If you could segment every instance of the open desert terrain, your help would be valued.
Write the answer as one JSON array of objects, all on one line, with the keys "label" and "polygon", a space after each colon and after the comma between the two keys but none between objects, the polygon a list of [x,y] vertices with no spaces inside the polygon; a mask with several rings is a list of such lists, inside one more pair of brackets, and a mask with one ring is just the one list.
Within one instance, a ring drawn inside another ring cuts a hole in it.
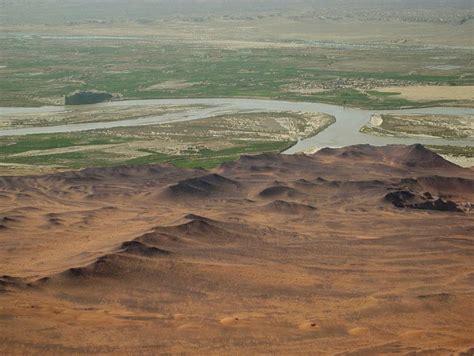
[{"label": "open desert terrain", "polygon": [[313,155],[282,155],[275,153],[244,157],[211,170],[175,168],[169,165],[99,168],[50,175],[0,178],[0,271],[0,354],[148,354],[165,353],[248,354],[256,353],[373,355],[388,354],[471,355],[474,351],[474,296],[473,235],[474,170],[454,165],[420,145],[376,147],[361,145],[338,149],[324,149]]}]

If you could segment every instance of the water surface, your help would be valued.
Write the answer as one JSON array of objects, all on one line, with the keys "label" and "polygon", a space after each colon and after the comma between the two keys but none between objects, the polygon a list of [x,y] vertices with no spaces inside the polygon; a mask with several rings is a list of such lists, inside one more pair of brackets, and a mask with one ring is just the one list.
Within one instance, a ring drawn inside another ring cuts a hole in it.
[{"label": "water surface", "polygon": [[[158,116],[137,118],[114,121],[73,124],[52,126],[9,129],[0,130],[0,136],[13,136],[35,134],[73,132],[131,126],[141,126],[180,121],[186,121],[206,118],[228,113],[268,111],[288,111],[321,112],[335,116],[337,122],[317,135],[300,141],[285,153],[295,153],[322,147],[339,147],[357,144],[383,145],[390,144],[411,144],[416,143],[436,145],[447,145],[474,146],[473,138],[463,139],[450,139],[423,137],[404,138],[400,137],[382,137],[370,135],[359,132],[360,128],[368,122],[373,114],[399,113],[412,114],[429,114],[474,116],[474,109],[470,108],[446,107],[394,110],[366,110],[327,104],[306,102],[295,102],[271,100],[235,98],[210,98],[208,99],[161,99],[118,101],[90,105],[97,108],[106,107],[163,105],[204,105],[208,107],[192,107],[187,110]],[[70,107],[47,106],[38,108],[0,108],[0,116],[5,116],[23,113],[55,113],[70,110]]]}]

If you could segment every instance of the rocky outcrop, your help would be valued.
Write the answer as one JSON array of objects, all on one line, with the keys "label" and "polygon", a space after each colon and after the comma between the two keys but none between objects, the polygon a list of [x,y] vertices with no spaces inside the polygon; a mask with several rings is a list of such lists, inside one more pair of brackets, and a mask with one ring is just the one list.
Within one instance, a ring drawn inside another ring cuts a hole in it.
[{"label": "rocky outcrop", "polygon": [[92,90],[93,91],[77,91],[69,95],[65,96],[65,105],[76,105],[93,104],[108,101],[112,99],[113,95],[109,93],[105,92]]},{"label": "rocky outcrop", "polygon": [[450,200],[437,197],[435,198],[431,193],[427,192],[420,194],[413,192],[402,190],[400,191],[390,192],[385,196],[385,200],[392,203],[395,206],[399,208],[404,208],[430,210],[456,212],[462,212],[469,208]]}]

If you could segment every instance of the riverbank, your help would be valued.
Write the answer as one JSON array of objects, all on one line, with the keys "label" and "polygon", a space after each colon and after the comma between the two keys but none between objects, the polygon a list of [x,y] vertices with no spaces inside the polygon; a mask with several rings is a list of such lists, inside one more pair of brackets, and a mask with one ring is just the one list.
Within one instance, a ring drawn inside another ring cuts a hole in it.
[{"label": "riverbank", "polygon": [[[248,112],[220,113],[219,115],[185,121],[173,120],[166,122],[150,123],[145,126],[119,126],[80,131],[40,133],[27,135],[5,136],[0,137],[0,160],[4,163],[0,168],[0,175],[17,175],[43,173],[49,166],[52,173],[61,170],[124,165],[141,165],[157,163],[169,163],[179,167],[192,168],[212,168],[223,162],[236,159],[243,154],[254,154],[264,152],[283,152],[295,145],[297,141],[315,135],[335,122],[335,118],[325,113],[279,112]],[[193,109],[199,111],[197,107]]]},{"label": "riverbank", "polygon": [[[84,122],[36,127],[22,127],[0,131],[0,140],[6,152],[11,151],[17,142],[22,142],[19,146],[30,145],[27,150],[36,151],[37,158],[27,153],[22,153],[23,157],[13,157],[16,162],[22,164],[42,164],[49,158],[49,165],[62,165],[74,169],[89,166],[104,166],[120,164],[141,164],[168,162],[180,166],[194,167],[198,166],[211,167],[225,161],[237,158],[242,154],[276,151],[283,151],[288,154],[312,151],[316,147],[340,147],[358,144],[368,144],[379,146],[390,144],[401,144],[448,145],[457,147],[474,146],[471,138],[452,139],[429,137],[385,137],[368,135],[358,131],[366,124],[374,114],[401,114],[452,115],[470,117],[474,116],[474,109],[441,107],[419,109],[372,111],[318,103],[249,99],[214,99],[176,99],[120,101],[91,105],[86,109],[93,112],[125,112],[129,110],[150,114],[150,108],[160,111],[162,115],[150,115],[112,120]],[[37,115],[67,115],[69,107],[43,107],[39,108],[0,108],[0,120],[12,119],[15,115],[33,117]],[[289,118],[293,115],[303,117],[334,117],[335,121],[320,122],[306,131],[305,127],[299,127],[300,136],[291,135],[284,137],[275,128],[283,128],[287,134],[298,127]],[[219,135],[214,131],[219,121]],[[179,126],[182,133],[178,136],[176,130]],[[252,117],[263,121],[257,124]],[[277,117],[285,112],[287,116]],[[107,145],[114,145],[110,150]],[[198,140],[205,137],[204,141]]]}]

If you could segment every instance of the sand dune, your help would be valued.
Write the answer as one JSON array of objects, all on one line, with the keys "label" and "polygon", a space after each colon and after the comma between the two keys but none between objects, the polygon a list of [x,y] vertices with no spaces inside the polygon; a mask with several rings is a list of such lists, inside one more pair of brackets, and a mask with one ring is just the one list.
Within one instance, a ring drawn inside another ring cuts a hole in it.
[{"label": "sand dune", "polygon": [[41,176],[0,178],[0,354],[156,354],[163,353],[244,354],[268,353],[285,354],[450,354],[469,355],[474,349],[472,330],[474,323],[474,266],[472,260],[474,236],[474,170],[458,167],[419,145],[375,147],[364,145],[335,149],[324,149],[313,155],[292,155],[266,154],[242,157],[212,171],[179,169],[169,166],[96,168]]}]

